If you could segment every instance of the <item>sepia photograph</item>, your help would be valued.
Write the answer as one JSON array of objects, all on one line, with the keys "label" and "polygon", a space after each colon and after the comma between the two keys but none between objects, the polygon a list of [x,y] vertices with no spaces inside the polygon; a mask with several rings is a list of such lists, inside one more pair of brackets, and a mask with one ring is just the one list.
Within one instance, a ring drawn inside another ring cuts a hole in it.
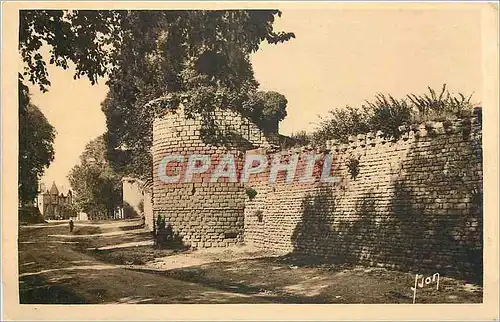
[{"label": "sepia photograph", "polygon": [[[2,44],[2,97],[9,96],[8,104],[2,101],[2,114],[10,110],[10,125],[2,130],[2,203],[10,201],[2,210],[2,251],[3,279],[10,301],[21,307],[78,309],[77,304],[97,305],[78,319],[89,318],[110,305],[121,303],[112,319],[127,319],[126,307],[154,309],[159,304],[202,304],[215,310],[227,304],[253,304],[244,310],[281,305],[302,310],[302,320],[320,303],[332,311],[343,309],[342,317],[355,318],[356,304],[384,304],[392,309],[431,310],[426,304],[455,304],[447,310],[477,309],[469,318],[498,319],[498,5],[494,3],[288,3],[206,3],[200,7],[177,2],[137,3],[13,3],[3,3],[3,10],[9,7],[9,42],[5,41],[7,14],[2,12],[2,38],[9,47],[9,62]],[[388,318],[383,307],[365,318]],[[190,317],[189,306],[184,306],[178,320]],[[177,317],[150,314],[141,318],[172,319]],[[275,313],[267,319],[299,318]],[[244,320],[251,317],[241,310],[232,314]],[[400,319],[418,319],[418,315],[400,315]],[[335,314],[320,318],[334,320]]]}]

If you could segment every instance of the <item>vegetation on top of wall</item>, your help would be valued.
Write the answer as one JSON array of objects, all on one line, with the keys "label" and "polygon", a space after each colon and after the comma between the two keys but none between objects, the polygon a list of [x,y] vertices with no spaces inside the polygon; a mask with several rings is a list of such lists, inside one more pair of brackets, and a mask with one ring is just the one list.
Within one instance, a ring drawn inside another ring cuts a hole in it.
[{"label": "vegetation on top of wall", "polygon": [[300,132],[293,133],[289,136],[295,141],[296,144],[301,145],[307,145],[311,143],[312,143],[310,135],[305,131],[298,131]]},{"label": "vegetation on top of wall", "polygon": [[346,162],[347,167],[352,179],[356,179],[356,178],[359,173],[359,164],[360,162],[359,157],[357,158],[353,156],[351,156]]},{"label": "vegetation on top of wall", "polygon": [[251,188],[247,188],[246,191],[245,190],[247,196],[248,196],[250,200],[253,200],[257,194],[257,191],[255,189]]},{"label": "vegetation on top of wall", "polygon": [[428,86],[429,93],[419,94],[410,94],[401,99],[397,99],[390,95],[378,93],[373,101],[368,101],[360,107],[347,106],[342,108],[329,111],[329,116],[320,120],[318,126],[314,132],[308,136],[309,140],[317,145],[322,145],[328,140],[336,140],[340,143],[348,143],[348,136],[381,130],[387,138],[393,137],[398,139],[401,134],[400,127],[423,123],[429,121],[447,121],[472,116],[474,106],[471,102],[472,95],[466,96],[459,92],[457,96],[450,92],[444,84],[439,94]]},{"label": "vegetation on top of wall", "polygon": [[289,149],[290,148],[306,146],[311,144],[312,142],[310,134],[309,134],[305,131],[299,131],[288,136],[286,135],[278,134],[279,144],[280,148],[283,150]]}]

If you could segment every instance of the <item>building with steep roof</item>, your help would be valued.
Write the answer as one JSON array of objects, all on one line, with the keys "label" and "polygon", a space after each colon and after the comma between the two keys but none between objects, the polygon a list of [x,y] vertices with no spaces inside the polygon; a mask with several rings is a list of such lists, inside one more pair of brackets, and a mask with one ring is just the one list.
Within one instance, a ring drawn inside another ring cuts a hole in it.
[{"label": "building with steep roof", "polygon": [[67,194],[60,193],[57,186],[54,181],[50,189],[51,190],[46,190],[43,184],[39,186],[38,196],[37,201],[37,205],[41,213],[45,219],[66,219],[71,217],[70,204],[71,206],[73,202],[73,198],[72,191],[68,190]]}]

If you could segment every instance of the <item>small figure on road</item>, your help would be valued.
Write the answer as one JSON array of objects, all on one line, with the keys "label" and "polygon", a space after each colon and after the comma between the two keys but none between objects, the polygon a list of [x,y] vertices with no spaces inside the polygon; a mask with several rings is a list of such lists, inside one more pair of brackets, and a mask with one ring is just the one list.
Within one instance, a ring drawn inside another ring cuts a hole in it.
[{"label": "small figure on road", "polygon": [[142,217],[142,225],[141,223],[142,227],[145,227],[145,222],[146,220],[144,214]]},{"label": "small figure on road", "polygon": [[74,227],[74,224],[72,219],[70,219],[69,224],[69,228],[71,233],[72,232]]}]

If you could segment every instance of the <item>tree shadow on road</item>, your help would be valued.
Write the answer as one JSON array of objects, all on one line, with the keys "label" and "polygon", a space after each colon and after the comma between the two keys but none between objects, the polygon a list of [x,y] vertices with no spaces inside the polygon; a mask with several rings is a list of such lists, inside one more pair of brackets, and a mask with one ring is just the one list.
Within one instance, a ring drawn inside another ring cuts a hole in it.
[{"label": "tree shadow on road", "polygon": [[[244,299],[243,297],[236,303],[251,302],[267,302],[287,304],[295,303],[300,304],[331,303],[330,299],[321,295],[315,296],[302,296],[282,291],[274,285],[272,281],[266,280],[266,283],[261,279],[256,283],[226,279],[222,280],[218,278],[209,275],[210,268],[203,266],[175,269],[167,271],[154,270],[137,268],[129,268],[132,270],[146,273],[155,274],[191,283],[195,283],[205,287],[209,287],[224,293],[233,293],[250,296],[255,300]],[[182,303],[207,303],[211,302],[208,298],[206,301],[200,300],[191,302],[188,300]],[[224,262],[220,262],[217,264],[224,264]]]},{"label": "tree shadow on road", "polygon": [[33,276],[29,276],[20,278],[20,285],[19,296],[21,304],[84,304],[89,302],[85,298],[75,293],[70,287],[63,284],[52,284],[44,277],[37,275]]}]

